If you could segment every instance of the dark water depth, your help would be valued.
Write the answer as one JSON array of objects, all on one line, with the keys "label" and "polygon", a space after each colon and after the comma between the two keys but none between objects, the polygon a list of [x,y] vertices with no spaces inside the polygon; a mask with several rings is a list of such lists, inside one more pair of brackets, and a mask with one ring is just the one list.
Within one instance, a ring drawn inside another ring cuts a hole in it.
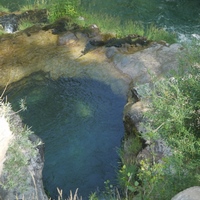
[{"label": "dark water depth", "polygon": [[104,186],[104,182],[108,179],[115,182],[119,158],[117,152],[121,142],[124,132],[123,127],[122,116],[123,108],[125,104],[125,97],[119,96],[113,93],[109,86],[91,79],[83,79],[61,78],[55,81],[49,79],[43,80],[31,78],[25,84],[21,84],[20,87],[16,87],[8,92],[8,98],[12,103],[15,110],[20,109],[16,103],[23,97],[26,101],[28,110],[20,113],[23,120],[42,139],[45,144],[45,164],[43,172],[43,177],[44,185],[49,194],[55,198],[57,194],[57,187],[63,190],[65,197],[69,195],[70,189],[74,192],[76,188],[79,188],[79,194],[83,196],[86,200],[88,195],[96,190],[102,190]]}]

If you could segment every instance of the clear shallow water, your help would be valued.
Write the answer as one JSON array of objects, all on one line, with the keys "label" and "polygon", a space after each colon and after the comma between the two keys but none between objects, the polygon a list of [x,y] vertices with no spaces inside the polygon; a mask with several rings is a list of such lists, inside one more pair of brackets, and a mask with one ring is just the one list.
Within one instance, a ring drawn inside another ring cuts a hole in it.
[{"label": "clear shallow water", "polygon": [[[117,16],[122,22],[122,23],[128,20],[139,21],[145,24],[145,25],[153,23],[158,26],[165,28],[168,30],[178,32],[180,40],[186,38],[190,38],[192,34],[200,34],[200,0],[108,0],[81,0],[81,8],[91,13],[101,13],[101,15],[108,14],[106,15]],[[22,0],[15,2],[12,0],[0,0],[0,4],[10,7],[13,10],[27,3],[28,0]],[[34,2],[34,0],[30,0],[29,2]]]},{"label": "clear shallow water", "polygon": [[114,94],[108,85],[86,78],[80,79],[62,78],[56,81],[48,79],[43,80],[37,76],[29,79],[28,81],[20,83],[18,87],[16,87],[8,92],[8,99],[12,102],[15,109],[19,109],[16,103],[22,98],[26,99],[28,110],[20,113],[24,122],[41,138],[45,144],[45,164],[43,172],[43,179],[45,187],[52,197],[56,198],[57,192],[56,187],[63,189],[64,195],[69,196],[69,190],[75,191],[76,188],[79,188],[79,194],[86,199],[91,192],[97,189],[102,190],[104,186],[104,182],[108,179],[115,182],[116,176],[116,172],[118,165],[118,159],[117,150],[120,146],[121,140],[124,134],[122,118],[122,114],[125,103],[125,97]]}]

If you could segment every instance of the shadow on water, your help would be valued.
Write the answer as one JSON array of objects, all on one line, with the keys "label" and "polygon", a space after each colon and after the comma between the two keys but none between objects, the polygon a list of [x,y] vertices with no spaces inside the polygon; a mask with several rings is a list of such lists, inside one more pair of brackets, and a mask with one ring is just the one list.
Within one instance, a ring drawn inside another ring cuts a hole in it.
[{"label": "shadow on water", "polygon": [[65,197],[69,195],[70,189],[74,192],[76,188],[79,188],[79,195],[83,195],[83,199],[87,199],[89,194],[97,190],[103,190],[104,182],[108,179],[114,183],[116,179],[116,172],[118,165],[119,158],[117,154],[117,150],[120,146],[121,140],[123,136],[123,129],[122,114],[125,103],[125,97],[114,94],[109,86],[95,80],[84,78],[79,79],[73,78],[61,78],[55,81],[40,75],[37,72],[34,76],[30,77],[24,81],[19,82],[11,89],[7,93],[8,99],[16,110],[19,109],[17,103],[22,98],[26,98],[27,107],[27,111],[21,113],[22,121],[33,128],[31,129],[42,139],[45,144],[45,163],[43,171],[43,179],[45,188],[52,197],[56,199],[57,191],[57,187],[63,190]]}]

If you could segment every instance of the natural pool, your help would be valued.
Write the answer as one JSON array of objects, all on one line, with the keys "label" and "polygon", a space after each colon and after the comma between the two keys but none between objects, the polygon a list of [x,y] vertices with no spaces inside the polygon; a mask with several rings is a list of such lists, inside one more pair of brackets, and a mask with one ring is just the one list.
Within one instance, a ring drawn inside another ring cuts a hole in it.
[{"label": "natural pool", "polygon": [[45,144],[45,163],[43,173],[44,186],[50,195],[55,198],[57,194],[57,187],[63,190],[63,195],[68,196],[71,189],[74,192],[76,188],[79,188],[79,194],[86,199],[90,193],[99,190],[103,190],[104,182],[109,179],[114,183],[116,179],[116,172],[118,165],[119,159],[117,151],[120,146],[121,140],[124,134],[122,118],[122,114],[126,99],[123,95],[114,94],[109,86],[101,82],[92,79],[84,78],[61,78],[54,80],[47,78],[40,74],[35,74],[15,84],[13,88],[9,90],[7,95],[14,108],[19,110],[18,103],[21,98],[26,99],[27,109],[28,110],[20,113],[24,123],[32,127],[32,130],[42,139]]}]

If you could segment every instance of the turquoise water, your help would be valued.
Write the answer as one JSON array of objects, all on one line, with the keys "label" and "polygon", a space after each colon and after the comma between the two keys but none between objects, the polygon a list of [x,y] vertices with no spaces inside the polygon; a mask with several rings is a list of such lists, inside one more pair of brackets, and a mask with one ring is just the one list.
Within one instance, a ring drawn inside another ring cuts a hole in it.
[{"label": "turquoise water", "polygon": [[70,189],[74,192],[76,188],[79,188],[79,194],[86,199],[90,193],[99,190],[103,190],[104,182],[108,179],[115,183],[117,170],[119,159],[117,152],[121,142],[124,132],[122,118],[123,108],[126,102],[125,97],[114,94],[109,86],[94,80],[85,78],[79,79],[65,78],[61,78],[56,81],[46,78],[43,80],[36,76],[28,79],[24,82],[15,85],[13,89],[8,92],[8,99],[12,102],[15,109],[20,109],[13,102],[19,102],[20,98],[25,98],[28,110],[20,113],[24,123],[32,127],[32,130],[42,139],[45,144],[45,163],[43,173],[43,179],[45,188],[52,197],[56,198],[57,192],[56,187],[62,189],[65,197],[69,195]]},{"label": "turquoise water", "polygon": [[[80,8],[85,10],[89,13],[99,13],[117,17],[123,22],[125,22],[128,20],[139,21],[146,25],[153,23],[158,26],[174,32],[178,33],[180,40],[186,38],[191,37],[191,34],[200,34],[200,0],[100,0],[81,0]],[[21,0],[17,1],[9,0],[0,0],[0,4],[10,7],[13,10],[17,9],[28,2],[34,2],[34,0]]]}]

